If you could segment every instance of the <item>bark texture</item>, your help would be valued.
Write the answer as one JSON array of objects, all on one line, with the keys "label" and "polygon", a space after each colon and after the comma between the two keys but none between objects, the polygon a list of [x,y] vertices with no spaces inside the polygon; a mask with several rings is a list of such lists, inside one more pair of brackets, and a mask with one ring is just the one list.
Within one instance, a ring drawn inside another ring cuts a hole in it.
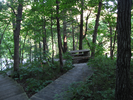
[{"label": "bark texture", "polygon": [[117,51],[117,58],[116,75],[116,83],[115,96],[115,100],[131,100],[130,95],[130,68],[131,52],[131,37],[130,39],[131,31],[131,7],[132,1],[130,0],[118,0],[118,14],[117,23],[118,29],[118,33],[117,40],[118,38],[117,46],[118,44]]},{"label": "bark texture", "polygon": [[20,2],[19,3],[16,16],[16,23],[12,25],[16,25],[12,27],[14,27],[14,71],[19,72],[19,40],[20,30],[22,17],[22,13],[23,3],[22,1]]},{"label": "bark texture", "polygon": [[82,44],[83,32],[83,10],[84,0],[81,0],[81,9],[80,22],[80,31],[79,44],[79,50],[83,49],[82,48]]}]

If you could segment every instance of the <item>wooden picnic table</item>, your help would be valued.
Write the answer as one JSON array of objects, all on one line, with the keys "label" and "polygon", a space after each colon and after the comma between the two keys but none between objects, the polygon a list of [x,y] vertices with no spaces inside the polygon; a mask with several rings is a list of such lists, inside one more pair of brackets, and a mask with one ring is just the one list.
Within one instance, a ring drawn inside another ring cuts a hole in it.
[{"label": "wooden picnic table", "polygon": [[90,56],[90,50],[76,50],[72,51],[69,51],[69,53],[70,53],[72,57],[73,63],[79,63],[83,61],[84,63],[84,61],[88,61],[88,60]]}]

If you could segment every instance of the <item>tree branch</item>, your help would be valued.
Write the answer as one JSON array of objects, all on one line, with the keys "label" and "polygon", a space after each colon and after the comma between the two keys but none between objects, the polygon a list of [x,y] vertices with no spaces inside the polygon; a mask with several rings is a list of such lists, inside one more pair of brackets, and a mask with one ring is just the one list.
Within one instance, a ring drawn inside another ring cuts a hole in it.
[{"label": "tree branch", "polygon": [[11,20],[10,20],[3,32],[3,33],[0,40],[0,44],[1,44],[4,34],[7,28],[10,23]]},{"label": "tree branch", "polygon": [[87,33],[87,31],[88,19],[91,13],[91,9],[90,12],[87,16],[86,20],[86,24],[85,35],[83,35],[82,39],[84,39]]},{"label": "tree branch", "polygon": [[16,12],[15,12],[14,8],[7,3],[7,6],[11,8],[15,16],[17,16]]}]

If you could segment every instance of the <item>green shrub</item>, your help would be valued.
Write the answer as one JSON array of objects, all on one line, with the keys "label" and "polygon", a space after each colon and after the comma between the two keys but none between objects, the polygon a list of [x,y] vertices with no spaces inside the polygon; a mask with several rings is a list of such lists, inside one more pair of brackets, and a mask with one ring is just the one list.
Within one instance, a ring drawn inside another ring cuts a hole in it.
[{"label": "green shrub", "polygon": [[[65,100],[114,100],[115,88],[115,73],[116,61],[114,60],[109,59],[111,58],[107,58],[103,56],[99,56],[94,59],[89,60],[88,64],[89,68],[91,66],[94,72],[94,74],[84,82],[81,82],[79,86],[79,82],[78,85],[75,84],[70,87],[70,88],[66,93],[67,95],[69,91],[72,96],[67,96]],[[70,98],[67,98],[68,97]]]}]

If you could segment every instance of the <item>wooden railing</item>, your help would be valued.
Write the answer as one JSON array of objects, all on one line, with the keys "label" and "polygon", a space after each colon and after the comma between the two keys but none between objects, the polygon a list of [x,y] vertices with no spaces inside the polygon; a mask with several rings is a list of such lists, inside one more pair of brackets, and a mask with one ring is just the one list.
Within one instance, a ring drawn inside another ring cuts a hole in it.
[{"label": "wooden railing", "polygon": [[69,53],[70,53],[72,57],[73,63],[80,63],[87,62],[90,57],[90,50],[76,50],[72,51],[69,51]]}]

